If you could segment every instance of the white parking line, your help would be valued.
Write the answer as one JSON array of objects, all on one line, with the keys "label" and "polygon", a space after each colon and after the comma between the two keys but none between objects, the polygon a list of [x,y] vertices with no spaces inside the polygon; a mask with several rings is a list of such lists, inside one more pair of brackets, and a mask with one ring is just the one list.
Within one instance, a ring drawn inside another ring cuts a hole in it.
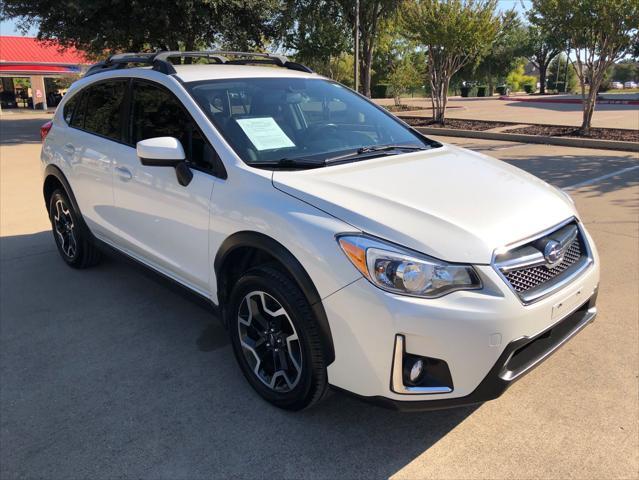
[{"label": "white parking line", "polygon": [[600,182],[601,181],[613,177],[638,169],[639,165],[634,166],[626,168],[604,175],[591,179],[582,182],[563,188],[563,190],[572,190]]}]

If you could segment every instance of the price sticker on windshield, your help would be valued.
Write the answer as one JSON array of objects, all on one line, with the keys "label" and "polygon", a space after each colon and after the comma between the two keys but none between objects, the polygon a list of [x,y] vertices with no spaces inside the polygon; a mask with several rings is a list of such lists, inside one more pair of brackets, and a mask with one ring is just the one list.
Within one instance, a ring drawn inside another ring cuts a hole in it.
[{"label": "price sticker on windshield", "polygon": [[237,119],[236,121],[253,144],[257,150],[271,150],[285,148],[295,147],[295,145],[272,117],[260,117],[258,118],[249,118]]}]

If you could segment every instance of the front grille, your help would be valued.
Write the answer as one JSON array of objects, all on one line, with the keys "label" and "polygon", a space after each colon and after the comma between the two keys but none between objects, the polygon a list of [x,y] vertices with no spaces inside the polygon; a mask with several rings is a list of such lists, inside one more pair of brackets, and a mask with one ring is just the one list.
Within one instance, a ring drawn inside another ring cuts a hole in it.
[{"label": "front grille", "polygon": [[[501,253],[495,257],[495,267],[516,294],[526,303],[532,302],[561,287],[565,280],[572,278],[591,263],[583,234],[576,222],[572,221],[527,242]],[[555,263],[551,263],[546,255],[546,248],[553,245],[563,253],[563,257],[555,258]]]},{"label": "front grille", "polygon": [[560,264],[553,268],[549,268],[544,265],[514,270],[504,274],[505,278],[516,292],[521,293],[535,288],[556,277],[573,265],[581,258],[582,254],[580,239],[576,238],[571,244],[565,255],[563,260]]}]

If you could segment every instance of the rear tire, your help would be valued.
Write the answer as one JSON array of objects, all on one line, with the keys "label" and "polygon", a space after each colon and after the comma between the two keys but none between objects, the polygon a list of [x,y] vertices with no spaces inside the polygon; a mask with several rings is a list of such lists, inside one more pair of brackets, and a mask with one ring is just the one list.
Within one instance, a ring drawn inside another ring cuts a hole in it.
[{"label": "rear tire", "polygon": [[232,291],[227,309],[229,330],[235,356],[247,380],[260,396],[277,407],[289,410],[300,410],[309,407],[323,399],[328,389],[327,376],[318,325],[309,303],[296,283],[280,271],[270,267],[257,267],[244,274],[237,282]]},{"label": "rear tire", "polygon": [[49,215],[55,242],[62,259],[71,267],[80,269],[88,268],[97,264],[101,257],[100,252],[93,243],[91,236],[81,219],[80,215],[73,206],[64,190],[59,189],[54,191],[50,198],[49,207]]}]

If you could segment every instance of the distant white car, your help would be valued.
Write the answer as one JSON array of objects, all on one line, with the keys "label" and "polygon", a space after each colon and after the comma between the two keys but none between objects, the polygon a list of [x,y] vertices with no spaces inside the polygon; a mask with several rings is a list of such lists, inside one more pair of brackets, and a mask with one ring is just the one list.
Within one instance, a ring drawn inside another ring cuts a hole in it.
[{"label": "distant white car", "polygon": [[624,83],[624,88],[627,89],[632,89],[637,88],[637,83],[633,81],[629,81]]},{"label": "distant white car", "polygon": [[[594,319],[600,267],[596,250],[568,194],[529,174],[485,155],[431,140],[359,94],[281,56],[211,52],[165,52],[154,54],[122,54],[95,66],[68,90],[50,123],[42,127],[44,196],[59,254],[70,267],[84,268],[98,263],[101,247],[109,246],[201,296],[217,307],[244,376],[261,397],[279,407],[297,411],[321,400],[330,385],[384,405],[407,409],[433,409],[481,402],[495,398]],[[174,61],[187,57],[209,59],[209,64],[175,65]],[[125,69],[131,62],[148,66]]]},{"label": "distant white car", "polygon": [[623,83],[615,81],[614,80],[611,84],[611,88],[614,89],[620,89],[624,88],[624,87]]}]

